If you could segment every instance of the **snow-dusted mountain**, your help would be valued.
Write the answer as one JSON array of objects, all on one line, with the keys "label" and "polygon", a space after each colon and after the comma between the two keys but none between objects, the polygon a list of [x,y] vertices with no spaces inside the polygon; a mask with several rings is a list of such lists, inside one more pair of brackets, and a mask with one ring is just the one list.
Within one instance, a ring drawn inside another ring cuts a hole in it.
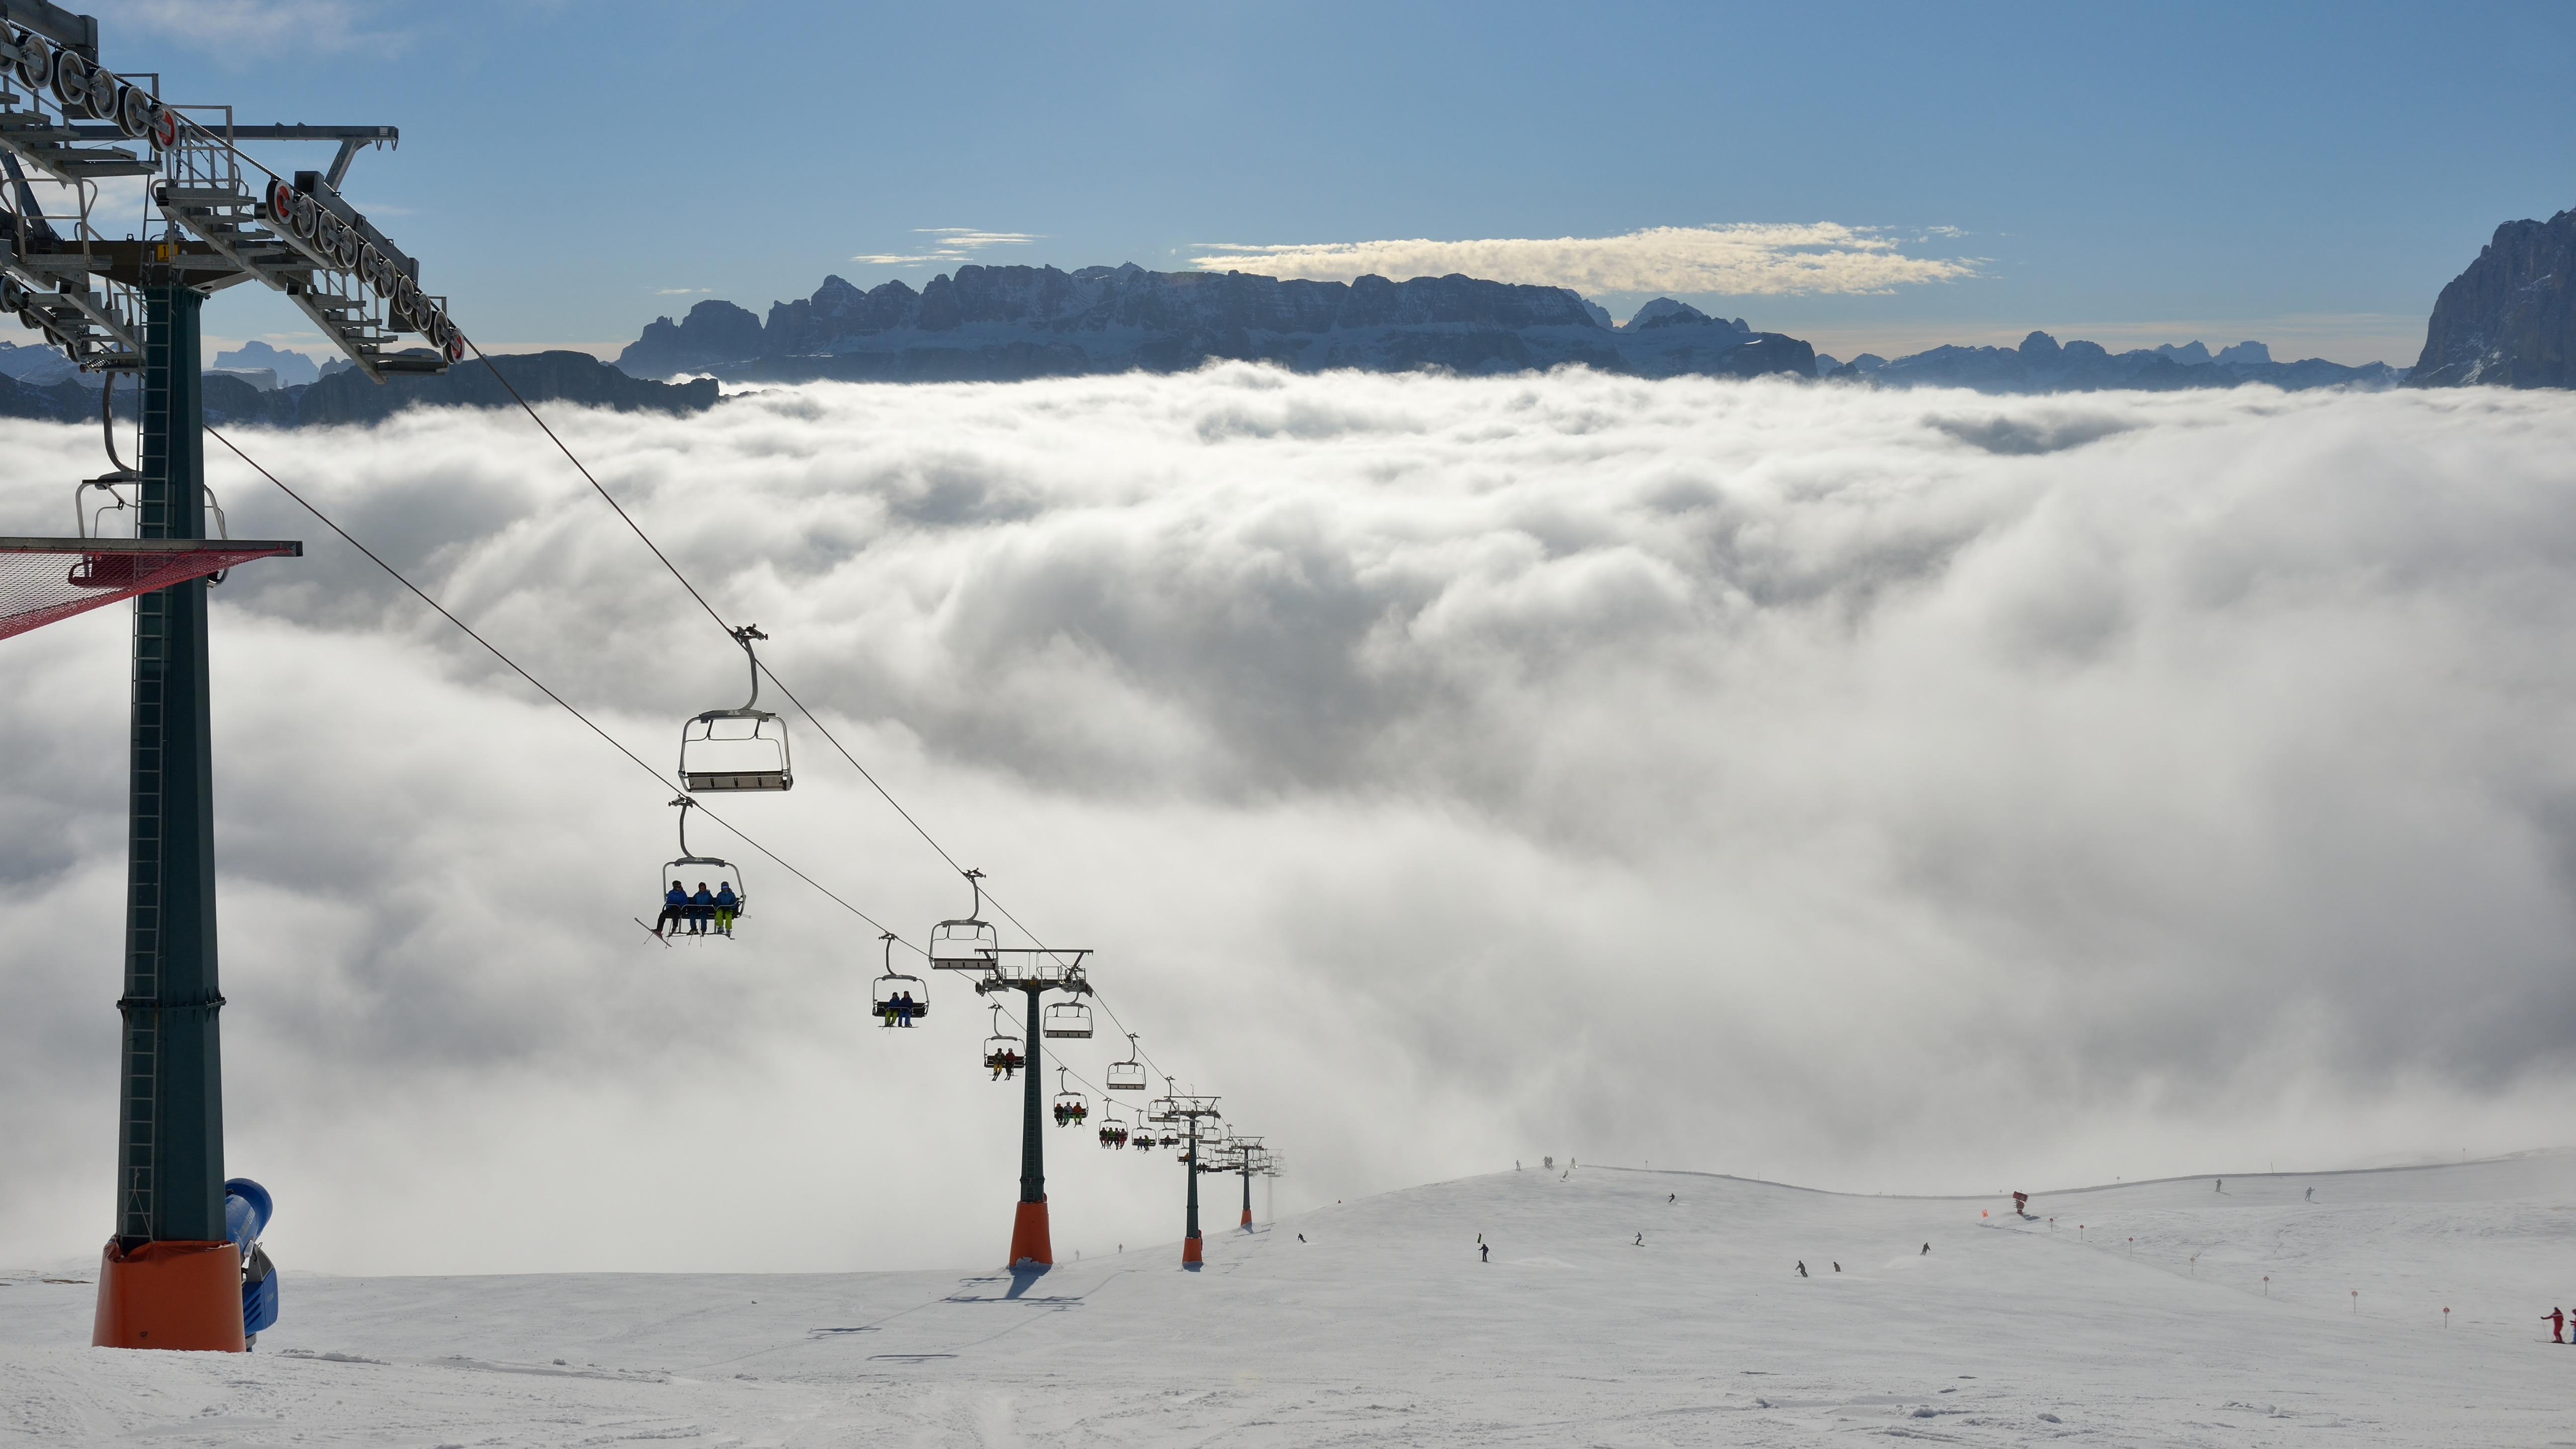
[{"label": "snow-dusted mountain", "polygon": [[2440,293],[2430,318],[2425,346],[2408,380],[2414,386],[2499,385],[2520,388],[2576,386],[2576,210],[2562,211],[2546,222],[2528,219],[2503,223],[2477,258]]},{"label": "snow-dusted mountain", "polygon": [[1706,316],[1669,298],[1650,303],[1627,327],[1612,328],[1601,308],[1567,289],[1493,282],[1456,275],[1395,281],[1369,275],[1350,283],[1286,280],[1240,273],[1159,273],[1128,265],[1064,271],[1051,267],[962,267],[917,291],[899,280],[864,291],[834,275],[809,298],[773,303],[765,320],[728,301],[700,302],[683,319],[659,318],[620,356],[619,367],[641,378],[700,372],[747,380],[999,380],[1135,370],[1178,371],[1212,360],[1264,360],[1299,370],[1403,371],[1432,366],[1471,375],[1536,370],[1572,363],[1639,376],[1813,374],[1813,349],[1799,340]]}]

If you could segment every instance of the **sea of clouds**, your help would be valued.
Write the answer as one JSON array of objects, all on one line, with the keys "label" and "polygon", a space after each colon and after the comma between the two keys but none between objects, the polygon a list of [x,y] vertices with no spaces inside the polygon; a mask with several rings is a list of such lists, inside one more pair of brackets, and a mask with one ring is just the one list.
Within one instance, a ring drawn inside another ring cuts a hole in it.
[{"label": "sea of clouds", "polygon": [[[996,385],[771,388],[686,420],[559,410],[557,427],[723,612],[775,636],[764,656],[910,811],[1051,944],[1091,946],[1104,997],[1158,1063],[1288,1156],[1279,1209],[1555,1157],[1724,1171],[1858,1190],[1985,1192],[2170,1173],[2286,1170],[2556,1144],[2576,1037],[2576,474],[2576,397],[2498,392],[2118,395],[2017,399],[1754,381],[1319,375],[1224,365],[1198,373]],[[881,1032],[864,1013],[876,931],[709,824],[690,843],[744,863],[754,899],[739,942],[662,949],[638,929],[673,844],[671,796],[212,446],[235,534],[308,539],[307,558],[247,565],[217,591],[214,633],[230,1165],[278,1191],[281,1258],[340,1271],[856,1267],[999,1262],[1017,1178],[1016,1094],[978,1069],[984,1007],[945,978],[922,1028]],[[243,434],[236,440],[648,759],[666,768],[684,716],[743,700],[742,658],[522,415],[436,412],[362,430]],[[1,804],[0,1139],[11,1144],[0,1261],[91,1253],[110,1226],[128,616],[118,607],[9,641]],[[800,718],[795,792],[721,804],[725,817],[912,942],[969,902],[947,865]],[[1179,1233],[1181,1171],[1049,1130],[1059,1251],[1167,1246]],[[71,480],[98,471],[94,431],[9,422],[0,532],[63,533]],[[1054,1044],[1090,1080],[1125,1046],[1103,1017],[1100,1040]],[[1230,1226],[1240,1186],[1217,1181],[1209,1223]]]}]

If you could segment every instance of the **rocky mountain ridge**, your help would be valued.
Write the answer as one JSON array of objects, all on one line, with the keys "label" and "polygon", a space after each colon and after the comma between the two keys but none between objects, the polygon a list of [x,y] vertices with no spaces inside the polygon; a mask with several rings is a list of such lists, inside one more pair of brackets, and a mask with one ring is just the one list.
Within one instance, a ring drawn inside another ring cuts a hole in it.
[{"label": "rocky mountain ridge", "polygon": [[2265,343],[2247,341],[2211,353],[2201,341],[2114,353],[2090,340],[2061,343],[2044,331],[2032,331],[2017,348],[1943,346],[1890,361],[1867,354],[1826,371],[1828,377],[1880,387],[1960,387],[1997,394],[2119,390],[2171,390],[2267,384],[2290,391],[2329,386],[2388,387],[2401,381],[2405,375],[2383,363],[2348,366],[2314,358],[2291,363],[2274,362]]},{"label": "rocky mountain ridge", "polygon": [[2481,384],[2525,388],[2576,387],[2576,208],[2558,213],[2545,222],[2528,219],[2501,224],[2479,256],[2440,292],[2428,323],[2426,344],[2408,380],[2412,386],[2435,387]]},{"label": "rocky mountain ridge", "polygon": [[1395,281],[1368,275],[1349,283],[1280,279],[1237,272],[1159,273],[1128,264],[1116,267],[963,266],[917,290],[898,280],[865,291],[832,275],[808,298],[773,303],[765,320],[728,301],[701,301],[682,319],[658,318],[620,357],[618,366],[641,378],[701,372],[730,380],[997,381],[1135,370],[1180,372],[1213,360],[1265,361],[1298,370],[1398,371],[1429,367],[1471,374],[1508,373],[1575,364],[1636,376],[1814,374],[1813,349],[1799,340],[1706,315],[1672,299],[1657,299],[1624,329],[1608,326],[1602,309],[1567,289],[1494,282],[1457,275]]},{"label": "rocky mountain ridge", "polygon": [[[376,422],[414,406],[513,407],[517,405],[491,370],[476,362],[436,375],[397,375],[378,386],[351,367],[322,374],[316,382],[263,388],[235,372],[208,371],[203,379],[205,415],[210,423],[293,427]],[[532,404],[561,401],[628,411],[694,412],[714,406],[719,388],[711,379],[677,384],[631,377],[585,353],[562,350],[495,356],[494,363]],[[100,379],[63,364],[59,370],[46,365],[46,356],[59,360],[61,352],[49,346],[0,344],[0,416],[96,425],[101,408]],[[135,416],[138,389],[129,381],[118,387],[114,402],[120,417]]]}]

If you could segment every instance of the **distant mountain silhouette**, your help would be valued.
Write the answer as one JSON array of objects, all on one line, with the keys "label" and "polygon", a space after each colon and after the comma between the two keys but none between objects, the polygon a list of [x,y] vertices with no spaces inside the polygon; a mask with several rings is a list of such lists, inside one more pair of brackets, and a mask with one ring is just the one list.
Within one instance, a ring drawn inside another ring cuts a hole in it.
[{"label": "distant mountain silhouette", "polygon": [[833,275],[809,298],[772,304],[765,321],[730,301],[701,301],[683,319],[659,318],[620,356],[619,367],[642,378],[702,372],[739,380],[955,381],[1190,369],[1212,360],[1260,360],[1301,371],[1442,369],[1469,374],[1511,373],[1574,364],[1637,376],[1815,374],[1809,344],[1708,316],[1669,298],[1650,303],[1627,328],[1611,328],[1600,308],[1568,290],[1449,276],[1396,282],[1370,275],[1349,283],[1278,279],[1235,272],[1156,273],[1130,265],[1082,268],[965,266],[916,290],[898,280],[864,291]]},{"label": "distant mountain silhouette", "polygon": [[2169,390],[2266,384],[2290,390],[2329,386],[2387,387],[2401,380],[2401,373],[2381,362],[2349,367],[2317,358],[2290,363],[2275,362],[2261,342],[2242,342],[2212,355],[2201,342],[2114,353],[2096,343],[2078,340],[2061,344],[2046,332],[2032,331],[2017,348],[1945,346],[1889,361],[1867,354],[1830,370],[1829,376],[1879,387],[1962,387],[1990,393],[2038,393],[2126,389]]},{"label": "distant mountain silhouette", "polygon": [[[205,414],[214,424],[262,424],[281,427],[375,422],[413,406],[516,407],[507,390],[478,359],[439,375],[395,375],[379,386],[350,366],[323,374],[317,382],[265,389],[241,373],[209,371],[203,379]],[[634,378],[582,352],[551,351],[497,356],[493,362],[530,403],[570,402],[627,411],[694,412],[714,406],[719,390],[712,380],[678,384]],[[54,347],[0,345],[0,416],[96,424],[100,410],[99,376],[46,365],[62,356]],[[118,386],[115,402],[119,416],[134,416],[138,389],[130,380]]]}]

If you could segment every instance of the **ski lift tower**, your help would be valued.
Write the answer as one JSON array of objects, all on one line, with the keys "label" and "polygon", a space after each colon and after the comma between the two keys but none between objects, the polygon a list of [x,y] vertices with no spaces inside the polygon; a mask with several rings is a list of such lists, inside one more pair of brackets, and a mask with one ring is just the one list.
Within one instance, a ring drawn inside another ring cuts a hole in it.
[{"label": "ski lift tower", "polygon": [[1188,1185],[1183,1264],[1186,1269],[1197,1270],[1203,1261],[1203,1245],[1200,1225],[1198,1180],[1201,1170],[1201,1121],[1221,1118],[1217,1107],[1218,1097],[1171,1093],[1157,1103],[1161,1121],[1187,1121],[1185,1168]]},{"label": "ski lift tower", "polygon": [[[127,597],[136,598],[129,748],[130,801],[116,1230],[104,1253],[93,1342],[101,1346],[242,1351],[245,1341],[240,1247],[227,1234],[219,1041],[206,577],[248,558],[298,554],[298,544],[206,538],[200,316],[210,294],[254,279],[287,296],[367,378],[443,371],[467,351],[441,300],[422,291],[417,265],[339,195],[357,151],[399,143],[392,126],[237,125],[231,107],[169,104],[155,75],[113,72],[101,63],[98,21],[43,0],[0,0],[0,306],[101,379],[112,469],[76,490],[76,509],[94,487],[137,515],[135,539],[78,539],[8,541],[0,636]],[[140,181],[158,219],[124,238],[106,235],[100,184]],[[249,159],[245,143],[336,142],[328,170],[280,173]],[[132,469],[113,455],[116,378],[139,379],[143,443]],[[22,565],[52,544],[74,560],[52,598],[27,608]],[[428,348],[393,350],[402,333],[419,334]]]},{"label": "ski lift tower", "polygon": [[[985,944],[974,947],[975,957],[946,956],[935,946],[931,958],[933,968],[968,972],[979,995],[1018,991],[1025,998],[1028,1044],[1025,1071],[1021,1185],[1015,1213],[1008,1267],[1050,1268],[1053,1262],[1044,1175],[1045,1096],[1040,1042],[1049,1037],[1090,1037],[1090,1012],[1081,999],[1093,993],[1082,963],[1088,948],[1044,949]],[[1069,1000],[1049,1009],[1043,1001],[1048,991],[1063,993]]]},{"label": "ski lift tower", "polygon": [[1240,1226],[1243,1231],[1250,1232],[1254,1225],[1251,1200],[1251,1180],[1260,1170],[1268,1155],[1259,1136],[1229,1136],[1225,1143],[1225,1170],[1241,1175],[1243,1191]]}]

